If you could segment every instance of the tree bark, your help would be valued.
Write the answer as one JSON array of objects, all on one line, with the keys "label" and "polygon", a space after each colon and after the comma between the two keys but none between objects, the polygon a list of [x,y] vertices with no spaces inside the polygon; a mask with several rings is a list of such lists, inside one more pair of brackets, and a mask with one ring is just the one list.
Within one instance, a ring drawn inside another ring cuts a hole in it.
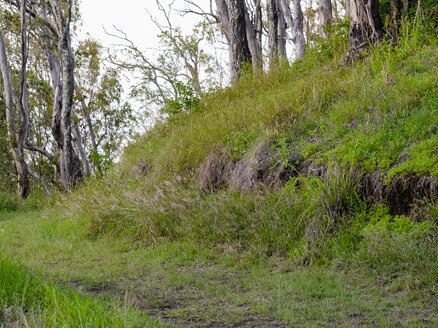
[{"label": "tree bark", "polygon": [[59,41],[59,51],[61,56],[62,78],[62,99],[61,122],[61,128],[63,139],[63,146],[61,154],[63,158],[64,166],[62,169],[62,176],[64,187],[67,192],[71,191],[74,184],[82,178],[82,174],[80,166],[79,160],[73,148],[72,135],[71,116],[73,104],[74,84],[74,63],[73,52],[71,47],[70,30],[70,23],[64,23],[63,32]]},{"label": "tree bark", "polygon": [[351,61],[353,59],[361,52],[367,48],[370,44],[378,42],[381,37],[383,26],[379,12],[379,0],[351,0],[350,17],[349,48],[347,56],[347,61]]},{"label": "tree bark", "polygon": [[232,72],[231,80],[234,82],[242,75],[242,71],[245,64],[252,65],[252,56],[249,47],[246,30],[245,7],[243,0],[228,0],[229,22],[231,37],[230,39],[233,59],[231,72]]},{"label": "tree bark", "polygon": [[332,5],[331,0],[319,0],[319,25],[321,36],[324,38],[328,38],[328,36],[327,27],[328,27],[332,24],[333,20],[332,9]]},{"label": "tree bark", "polygon": [[234,60],[233,51],[231,44],[231,34],[230,27],[229,12],[228,5],[226,0],[216,0],[217,16],[217,20],[219,24],[222,34],[224,35],[227,42],[228,48],[228,52],[230,72],[230,76],[232,76],[233,72],[232,68],[235,66],[233,60]]},{"label": "tree bark", "polygon": [[[60,92],[59,87],[55,89],[55,99],[61,95],[61,104],[60,113],[54,114],[54,121],[60,120],[59,129],[55,129],[54,138],[61,144],[60,151],[60,169],[62,183],[66,192],[71,192],[73,187],[83,176],[81,168],[80,161],[73,148],[72,126],[71,119],[73,104],[73,98],[75,85],[74,80],[74,57],[71,44],[71,36],[70,29],[72,2],[68,0],[67,13],[65,16],[58,1],[54,0],[49,0],[55,20],[55,24],[58,34],[58,49],[60,57],[60,73],[61,77]],[[56,123],[55,128],[59,127]],[[56,104],[60,103],[55,100]]]},{"label": "tree bark", "polygon": [[284,12],[281,4],[281,0],[276,0],[277,2],[278,20],[278,33],[277,31],[278,39],[278,49],[279,59],[282,61],[287,61],[286,40],[287,36],[286,31],[287,26],[286,19],[285,15],[286,16],[285,12]]},{"label": "tree bark", "polygon": [[87,176],[91,176],[92,171],[91,168],[90,162],[88,158],[86,150],[83,143],[82,138],[78,124],[75,121],[73,124],[73,129],[75,138],[74,139],[76,144],[76,148],[78,149],[82,163],[83,167],[84,173]]},{"label": "tree bark", "polygon": [[253,69],[256,70],[262,70],[263,66],[262,57],[262,45],[261,41],[262,29],[262,19],[261,0],[254,0],[254,5],[255,7],[252,20],[249,14],[248,10],[245,9],[246,30],[247,32],[248,43],[252,57]]},{"label": "tree bark", "polygon": [[417,5],[417,14],[420,4],[420,0],[390,0],[390,19],[389,26],[387,32],[391,44],[395,46],[398,42],[401,24],[403,18],[408,14],[409,10],[415,8]]},{"label": "tree bark", "polygon": [[6,119],[10,149],[14,164],[17,176],[17,194],[22,198],[27,198],[30,192],[30,186],[28,165],[27,165],[24,154],[24,145],[25,141],[22,138],[24,133],[20,133],[22,120],[18,115],[15,101],[15,97],[12,84],[12,80],[8,63],[3,33],[0,30],[0,70],[2,75],[3,85],[6,107]]},{"label": "tree bark", "polygon": [[268,32],[269,54],[269,59],[270,69],[278,64],[279,54],[279,37],[278,33],[279,29],[279,15],[277,7],[277,0],[268,0],[267,3]]},{"label": "tree bark", "polygon": [[292,30],[293,28],[293,37],[295,45],[296,59],[299,60],[303,59],[305,51],[305,39],[303,29],[303,23],[304,17],[301,6],[301,0],[293,0],[293,10],[294,14],[293,25]]}]

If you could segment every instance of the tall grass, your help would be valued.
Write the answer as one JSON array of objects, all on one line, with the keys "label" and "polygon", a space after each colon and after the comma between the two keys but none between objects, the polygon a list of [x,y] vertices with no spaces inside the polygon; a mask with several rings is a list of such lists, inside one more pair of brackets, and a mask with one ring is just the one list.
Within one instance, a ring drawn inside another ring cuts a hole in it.
[{"label": "tall grass", "polygon": [[[382,43],[369,51],[365,60],[349,66],[341,65],[346,45],[344,26],[329,40],[313,48],[305,60],[288,67],[280,67],[266,74],[244,76],[234,87],[208,94],[193,112],[177,115],[167,122],[162,122],[126,149],[122,162],[104,180],[90,182],[62,204],[70,214],[89,221],[89,235],[93,238],[106,234],[132,238],[140,243],[155,244],[165,241],[182,240],[194,243],[265,255],[278,254],[323,257],[335,250],[332,238],[344,238],[345,248],[355,249],[348,240],[357,244],[365,237],[359,233],[369,218],[367,206],[358,198],[356,169],[362,173],[380,170],[390,177],[406,173],[437,174],[436,147],[438,64],[437,37],[418,23],[404,25],[399,43],[395,48]],[[254,193],[225,189],[213,194],[202,193],[196,186],[197,169],[211,152],[225,149],[234,162],[249,154],[259,140],[273,140],[287,148],[285,152],[299,152],[305,161],[328,167],[329,171],[325,178],[297,177],[278,190],[264,190]],[[353,225],[356,232],[344,234]]]}]

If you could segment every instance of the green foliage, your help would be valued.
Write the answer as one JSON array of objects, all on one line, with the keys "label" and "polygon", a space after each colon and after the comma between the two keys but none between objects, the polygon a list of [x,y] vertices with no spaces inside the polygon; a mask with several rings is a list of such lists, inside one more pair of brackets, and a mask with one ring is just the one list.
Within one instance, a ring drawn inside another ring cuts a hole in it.
[{"label": "green foliage", "polygon": [[200,100],[191,87],[181,82],[175,82],[176,94],[176,99],[166,99],[164,103],[164,107],[161,109],[162,113],[169,115],[171,117],[179,113],[188,113],[196,109],[199,105]]},{"label": "green foliage", "polygon": [[436,225],[429,222],[416,223],[408,218],[402,216],[398,217],[392,217],[385,215],[380,219],[365,226],[362,231],[362,239],[357,255],[357,262],[374,272],[387,277],[395,277],[393,284],[395,288],[404,289],[434,288],[438,282],[434,273],[438,260],[437,252],[438,246],[436,239]]},{"label": "green foliage", "polygon": [[[172,104],[173,119],[160,123],[127,148],[120,163],[102,181],[90,183],[74,194],[67,206],[74,215],[88,221],[89,237],[95,239],[108,234],[150,245],[158,245],[170,242],[180,242],[264,257],[276,255],[287,256],[305,263],[359,263],[367,268],[371,264],[364,261],[365,255],[374,250],[377,259],[380,250],[391,262],[401,260],[384,248],[376,250],[379,240],[400,250],[405,245],[413,251],[409,256],[424,249],[409,244],[409,239],[420,238],[430,234],[429,226],[415,223],[405,217],[392,217],[382,209],[371,207],[358,195],[363,174],[380,169],[389,178],[405,173],[436,174],[437,80],[437,38],[417,25],[407,25],[402,30],[398,46],[393,48],[384,43],[370,50],[365,61],[354,63],[351,67],[341,66],[345,26],[339,26],[339,32],[334,31],[332,39],[315,47],[304,60],[289,67],[280,67],[267,74],[246,74],[231,88],[210,93],[196,100],[195,111],[192,107],[193,94],[184,86],[185,97]],[[322,166],[324,177],[294,177],[277,190],[261,190],[253,193],[226,189],[210,194],[199,191],[196,180],[198,166],[213,152],[223,148],[233,163],[248,155],[260,140],[273,140],[272,151],[278,154],[280,163],[287,167],[290,155],[298,152],[309,163]]]},{"label": "green foliage", "polygon": [[93,149],[93,150],[90,151],[89,157],[90,161],[95,168],[98,168],[100,174],[102,174],[109,170],[114,164],[112,157],[109,153],[101,154],[97,151]]},{"label": "green foliage", "polygon": [[240,159],[251,146],[255,141],[258,136],[258,134],[253,131],[249,130],[240,130],[242,131],[235,132],[225,137],[224,143],[225,147],[229,150],[231,160],[236,160]]},{"label": "green foliage", "polygon": [[306,55],[311,57],[318,62],[323,62],[329,59],[336,58],[338,61],[340,56],[348,50],[348,41],[349,25],[350,27],[349,21],[345,20],[341,20],[326,28],[327,32],[330,37],[327,39],[318,39],[314,46],[309,49],[310,54]]},{"label": "green foliage", "polygon": [[[177,319],[199,317],[212,323],[224,301],[208,308],[205,295],[216,300],[224,294],[237,317],[250,308],[259,316],[268,314],[295,326],[334,324],[340,326],[362,325],[377,326],[435,324],[438,255],[437,232],[437,204],[417,201],[420,208],[414,220],[405,216],[391,216],[387,206],[367,204],[359,194],[364,173],[380,170],[388,179],[405,173],[436,174],[437,126],[437,38],[418,24],[404,25],[397,48],[382,43],[368,52],[365,60],[348,67],[340,65],[346,45],[345,26],[334,27],[331,40],[318,43],[305,59],[289,67],[280,67],[267,74],[246,74],[235,86],[197,98],[187,85],[181,85],[181,98],[170,105],[172,119],[160,123],[126,149],[120,164],[114,166],[103,179],[91,180],[57,205],[47,219],[34,221],[33,216],[12,222],[1,222],[6,233],[1,247],[33,264],[43,262],[68,281],[80,277],[87,282],[118,281],[119,285],[139,284],[146,306],[161,306],[160,294],[186,293],[191,305],[167,311]],[[214,193],[200,191],[196,180],[198,166],[214,151],[224,150],[233,163],[249,156],[260,140],[270,140],[281,164],[288,167],[290,155],[299,152],[308,164],[320,165],[322,176],[295,176],[277,189],[262,189],[252,192],[224,188]],[[46,320],[46,313],[60,313],[47,296],[45,284],[37,279],[34,304],[27,291],[12,301],[12,308],[26,309],[25,313]],[[79,305],[73,303],[80,313],[107,313],[108,308],[100,303],[83,309],[80,304],[91,304],[81,295]],[[113,91],[99,95],[100,104],[105,104],[119,92],[116,81],[109,79],[107,86]],[[223,275],[232,266],[250,269],[242,274]],[[111,312],[102,319],[105,325],[114,326]],[[72,293],[61,291],[67,298],[67,313],[71,308]],[[323,267],[302,268],[296,264],[327,264]],[[78,317],[67,315],[68,325],[74,326]],[[273,266],[264,271],[256,265],[273,262]],[[231,325],[245,321],[227,317]],[[104,159],[96,156],[95,163],[104,166]],[[239,286],[239,290],[228,289],[227,284]],[[204,298],[195,293],[200,290]]]},{"label": "green foliage", "polygon": [[87,39],[79,43],[75,54],[76,60],[76,71],[77,87],[75,91],[75,98],[77,109],[74,114],[81,131],[88,131],[92,126],[95,137],[95,144],[88,138],[84,138],[83,142],[89,155],[90,161],[96,174],[101,175],[111,166],[113,161],[119,154],[120,149],[132,136],[139,119],[130,103],[122,98],[124,92],[121,80],[120,70],[103,65],[102,54],[103,48],[95,39]]},{"label": "green foliage", "polygon": [[19,203],[17,197],[11,192],[4,192],[0,191],[0,213],[4,211],[13,211],[17,209],[19,205]]}]

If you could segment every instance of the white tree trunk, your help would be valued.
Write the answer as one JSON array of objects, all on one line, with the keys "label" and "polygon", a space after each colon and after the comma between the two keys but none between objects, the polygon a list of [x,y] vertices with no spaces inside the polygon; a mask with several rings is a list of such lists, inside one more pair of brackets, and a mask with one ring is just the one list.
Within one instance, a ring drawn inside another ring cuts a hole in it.
[{"label": "white tree trunk", "polygon": [[254,6],[255,7],[252,20],[247,9],[245,7],[245,11],[246,29],[247,33],[248,43],[252,57],[253,69],[256,70],[260,70],[263,68],[262,55],[261,32],[262,25],[262,21],[261,0],[255,0]]},{"label": "white tree trunk", "polygon": [[292,30],[293,28],[293,35],[295,46],[295,53],[296,59],[300,60],[303,59],[305,51],[305,39],[303,29],[303,22],[304,18],[301,6],[301,0],[293,0],[293,8],[294,16]]},{"label": "white tree trunk", "polygon": [[0,29],[0,70],[2,75],[3,85],[6,107],[6,119],[10,149],[14,164],[17,176],[17,193],[20,197],[25,198],[29,195],[30,191],[29,172],[27,164],[24,155],[24,145],[25,141],[22,138],[24,134],[19,132],[22,128],[22,118],[19,117],[17,107],[14,98],[15,98],[9,66],[8,64],[3,32]]}]

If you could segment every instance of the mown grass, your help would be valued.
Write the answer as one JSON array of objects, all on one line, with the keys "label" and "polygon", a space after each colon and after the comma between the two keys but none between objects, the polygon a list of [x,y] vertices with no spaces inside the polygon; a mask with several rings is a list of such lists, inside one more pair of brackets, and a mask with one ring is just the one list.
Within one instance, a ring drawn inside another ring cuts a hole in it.
[{"label": "mown grass", "polygon": [[[83,326],[92,327],[118,326],[135,327],[136,317],[130,311],[111,306],[106,302],[91,300],[91,295],[109,297],[127,307],[133,306],[181,326],[199,327],[203,325],[251,327],[290,326],[318,327],[322,326],[407,327],[433,326],[438,324],[436,295],[438,283],[435,272],[438,262],[436,248],[429,239],[433,233],[431,224],[415,224],[406,218],[391,218],[384,208],[375,208],[361,234],[365,235],[353,252],[346,252],[347,246],[339,250],[337,260],[331,264],[303,267],[292,257],[262,257],[250,252],[237,252],[233,249],[214,250],[187,242],[169,242],[147,247],[138,247],[129,240],[104,236],[98,239],[90,239],[84,226],[85,221],[32,213],[24,213],[0,222],[2,236],[0,246],[2,252],[17,259],[33,270],[42,270],[61,286],[69,286],[90,296],[81,296],[30,277],[26,270],[7,261],[20,275],[10,271],[0,277],[5,283],[0,290],[16,291],[14,298],[6,298],[7,308],[19,317],[24,310],[27,321],[50,322],[49,327],[81,327],[77,320],[83,319]],[[153,327],[154,322],[144,321],[144,327]],[[356,233],[350,230],[343,239],[349,238]],[[343,250],[346,254],[344,260],[339,255]],[[35,223],[37,215],[42,217]],[[333,246],[339,247],[340,243],[336,242]]]},{"label": "mown grass", "polygon": [[72,291],[58,287],[51,283],[45,282],[41,277],[32,275],[20,265],[2,256],[0,260],[0,327],[146,327],[163,327],[156,322],[143,317],[128,308],[117,307],[109,302],[84,296]]}]

